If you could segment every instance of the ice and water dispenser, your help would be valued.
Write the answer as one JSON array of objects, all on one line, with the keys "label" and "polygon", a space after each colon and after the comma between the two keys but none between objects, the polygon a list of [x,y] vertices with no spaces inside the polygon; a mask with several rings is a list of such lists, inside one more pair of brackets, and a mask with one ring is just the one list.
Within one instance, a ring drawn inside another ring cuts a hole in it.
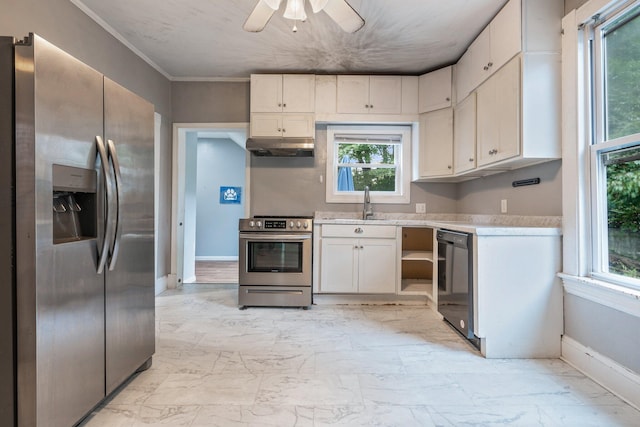
[{"label": "ice and water dispenser", "polygon": [[52,181],[53,185],[53,199],[52,203],[53,215],[53,243],[57,244],[95,238],[97,237],[97,220],[96,216],[97,210],[96,204],[97,200],[97,175],[95,170],[72,167],[54,164]]}]

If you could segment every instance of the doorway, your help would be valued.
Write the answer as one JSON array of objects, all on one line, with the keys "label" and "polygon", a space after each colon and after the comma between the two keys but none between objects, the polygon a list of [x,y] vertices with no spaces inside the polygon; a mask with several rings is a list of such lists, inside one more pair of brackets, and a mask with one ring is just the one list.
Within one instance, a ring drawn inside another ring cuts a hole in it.
[{"label": "doorway", "polygon": [[[249,216],[249,188],[250,158],[245,146],[248,129],[248,123],[214,123],[210,124],[174,124],[173,167],[173,190],[172,271],[170,287],[178,287],[185,283],[196,282],[196,261],[203,261],[207,270],[224,266],[221,276],[230,275],[229,263],[237,263],[237,221],[239,217]],[[229,160],[235,158],[235,163]]]}]

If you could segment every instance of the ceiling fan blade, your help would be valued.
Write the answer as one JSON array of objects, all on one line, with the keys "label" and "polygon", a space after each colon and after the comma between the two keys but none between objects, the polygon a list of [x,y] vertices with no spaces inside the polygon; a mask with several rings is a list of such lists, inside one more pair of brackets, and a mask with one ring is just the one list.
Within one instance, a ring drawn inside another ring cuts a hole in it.
[{"label": "ceiling fan blade", "polygon": [[364,26],[365,22],[363,18],[344,0],[329,0],[323,10],[345,31],[349,33],[354,33]]},{"label": "ceiling fan blade", "polygon": [[264,0],[259,0],[257,4],[254,9],[248,17],[243,26],[243,30],[251,32],[259,32],[263,30],[277,9],[274,9],[267,4]]}]

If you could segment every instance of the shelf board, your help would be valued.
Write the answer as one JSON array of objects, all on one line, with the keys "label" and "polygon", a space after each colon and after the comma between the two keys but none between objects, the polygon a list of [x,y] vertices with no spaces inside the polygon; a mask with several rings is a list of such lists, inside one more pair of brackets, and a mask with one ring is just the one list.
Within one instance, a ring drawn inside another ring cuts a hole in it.
[{"label": "shelf board", "polygon": [[431,251],[406,250],[402,252],[402,260],[415,261],[428,261],[433,262],[433,252]]},{"label": "shelf board", "polygon": [[401,294],[426,295],[429,299],[433,300],[433,281],[429,279],[402,279],[401,286]]}]

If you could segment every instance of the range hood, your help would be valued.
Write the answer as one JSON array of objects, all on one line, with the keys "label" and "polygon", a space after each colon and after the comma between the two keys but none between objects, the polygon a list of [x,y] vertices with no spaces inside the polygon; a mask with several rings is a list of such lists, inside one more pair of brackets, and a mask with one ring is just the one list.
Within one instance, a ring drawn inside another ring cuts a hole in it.
[{"label": "range hood", "polygon": [[253,153],[254,155],[259,156],[288,157],[314,157],[314,138],[248,138],[246,144],[246,149]]}]

